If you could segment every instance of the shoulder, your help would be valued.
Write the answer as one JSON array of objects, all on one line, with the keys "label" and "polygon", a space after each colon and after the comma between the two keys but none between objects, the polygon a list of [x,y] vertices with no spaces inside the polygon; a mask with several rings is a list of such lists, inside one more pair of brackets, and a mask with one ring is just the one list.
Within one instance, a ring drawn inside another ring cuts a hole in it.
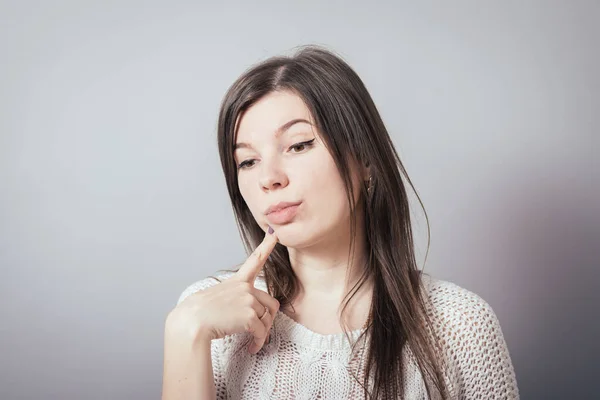
[{"label": "shoulder", "polygon": [[[224,271],[211,276],[205,277],[186,286],[179,296],[177,303],[178,305],[186,299],[186,298],[195,293],[202,290],[205,290],[218,284],[228,279],[236,273],[233,271]],[[259,276],[255,281],[254,286],[259,289],[266,291],[266,286],[263,279]]]},{"label": "shoulder", "polygon": [[454,283],[434,278],[428,275],[424,275],[424,282],[426,298],[426,310],[431,320],[432,327],[444,342],[455,340],[457,344],[461,344],[461,338],[494,338],[500,329],[499,321],[492,307],[479,295]]},{"label": "shoulder", "polygon": [[454,283],[434,278],[424,274],[424,282],[427,312],[430,318],[432,327],[442,346],[449,370],[449,376],[458,394],[467,398],[474,398],[478,395],[491,399],[500,398],[515,399],[519,397],[514,370],[511,359],[498,318],[490,305],[479,295]]},{"label": "shoulder", "polygon": [[483,298],[476,293],[451,282],[435,278],[428,275],[423,275],[423,281],[428,302],[428,310],[431,315],[440,317],[446,322],[450,322],[455,321],[457,324],[466,319],[466,321],[473,321],[481,319],[496,319],[493,309]]}]

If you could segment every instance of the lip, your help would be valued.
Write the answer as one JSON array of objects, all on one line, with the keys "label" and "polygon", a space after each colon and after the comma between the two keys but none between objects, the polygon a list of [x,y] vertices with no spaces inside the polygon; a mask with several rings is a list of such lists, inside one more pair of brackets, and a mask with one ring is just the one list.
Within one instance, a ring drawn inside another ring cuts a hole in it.
[{"label": "lip", "polygon": [[265,212],[266,216],[274,212],[276,212],[288,207],[295,206],[299,205],[302,202],[281,202],[270,206]]},{"label": "lip", "polygon": [[292,221],[295,217],[297,213],[299,207],[301,203],[287,203],[287,205],[284,203],[280,203],[274,207],[270,208],[270,212],[266,214],[266,216],[270,224],[276,225],[280,225],[288,223]]}]

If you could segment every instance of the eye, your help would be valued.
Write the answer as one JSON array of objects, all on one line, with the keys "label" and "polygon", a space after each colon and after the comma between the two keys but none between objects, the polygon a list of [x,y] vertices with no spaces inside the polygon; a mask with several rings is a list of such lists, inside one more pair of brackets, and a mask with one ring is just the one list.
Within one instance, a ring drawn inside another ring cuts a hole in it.
[{"label": "eye", "polygon": [[252,160],[246,160],[242,162],[238,165],[238,169],[246,169],[252,166],[255,161],[256,160],[250,159]]},{"label": "eye", "polygon": [[296,149],[298,149],[299,150],[295,153],[303,151],[306,148],[308,148],[312,146],[315,139],[313,139],[308,141],[295,144],[290,147],[289,150]]}]

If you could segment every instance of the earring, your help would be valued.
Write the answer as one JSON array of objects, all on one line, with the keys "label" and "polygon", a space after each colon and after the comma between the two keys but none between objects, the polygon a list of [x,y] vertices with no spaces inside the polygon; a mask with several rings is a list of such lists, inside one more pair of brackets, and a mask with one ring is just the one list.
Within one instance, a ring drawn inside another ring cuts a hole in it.
[{"label": "earring", "polygon": [[370,194],[372,189],[372,176],[370,176],[369,179],[368,184],[367,193]]}]

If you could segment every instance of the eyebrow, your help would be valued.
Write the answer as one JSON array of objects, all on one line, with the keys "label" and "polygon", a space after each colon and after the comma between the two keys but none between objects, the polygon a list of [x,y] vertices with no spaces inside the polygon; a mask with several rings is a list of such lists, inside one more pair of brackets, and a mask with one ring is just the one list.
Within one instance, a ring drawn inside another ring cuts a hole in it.
[{"label": "eyebrow", "polygon": [[[308,120],[300,118],[299,118],[288,121],[284,124],[278,128],[275,132],[275,137],[278,137],[294,125],[298,123],[306,123],[310,125],[312,125]],[[234,145],[234,151],[238,149],[245,148],[251,148],[250,144],[245,143],[241,142]]]}]

